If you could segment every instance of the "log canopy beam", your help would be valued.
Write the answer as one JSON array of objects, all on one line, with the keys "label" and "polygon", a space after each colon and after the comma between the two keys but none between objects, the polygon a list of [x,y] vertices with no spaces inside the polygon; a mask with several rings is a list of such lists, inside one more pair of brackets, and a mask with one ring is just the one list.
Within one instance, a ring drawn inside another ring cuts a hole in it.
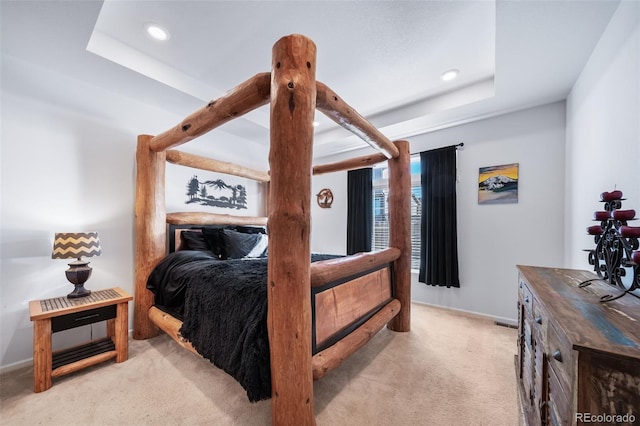
[{"label": "log canopy beam", "polygon": [[275,43],[272,50],[271,114],[269,163],[271,172],[271,193],[269,218],[268,307],[267,321],[269,338],[272,385],[272,425],[315,426],[313,403],[313,379],[311,365],[311,350],[310,231],[312,148],[316,92],[315,76],[316,62],[316,48],[314,42],[301,35],[294,34],[282,38]]},{"label": "log canopy beam", "polygon": [[367,155],[346,160],[339,162],[313,166],[313,175],[317,175],[332,172],[348,170],[355,170],[371,166],[387,160],[387,157],[381,153],[375,153],[377,154]]},{"label": "log canopy beam", "polygon": [[185,118],[180,124],[156,136],[151,140],[150,147],[153,151],[160,152],[185,143],[235,118],[243,115],[269,102],[270,94],[270,73],[260,73],[237,86],[225,95],[209,103],[204,107]]},{"label": "log canopy beam", "polygon": [[396,158],[398,155],[398,150],[391,141],[354,109],[345,102],[327,86],[320,82],[316,82],[317,90],[316,105],[317,109],[339,125],[353,133],[362,139],[374,148],[382,153],[388,158]]},{"label": "log canopy beam", "polygon": [[269,173],[248,168],[228,162],[219,161],[196,155],[174,150],[170,150],[166,152],[166,159],[170,163],[203,170],[221,173],[251,179],[260,182],[268,182],[270,179]]},{"label": "log canopy beam", "polygon": [[360,253],[351,256],[315,262],[311,264],[310,270],[311,276],[311,286],[316,287],[325,285],[335,281],[362,273],[393,261],[399,258],[401,254],[400,250],[396,248],[388,248],[380,251]]},{"label": "log canopy beam", "polygon": [[197,212],[175,212],[166,214],[166,223],[174,225],[197,225],[201,226],[212,225],[244,225],[267,226],[267,217],[237,216],[226,214],[203,213]]},{"label": "log canopy beam", "polygon": [[409,141],[395,141],[400,156],[388,161],[389,175],[389,193],[388,197],[389,207],[389,245],[401,249],[401,256],[395,260],[393,271],[396,295],[401,304],[401,309],[398,315],[388,324],[388,328],[394,331],[405,332],[410,331],[411,285],[411,192],[411,179]]}]

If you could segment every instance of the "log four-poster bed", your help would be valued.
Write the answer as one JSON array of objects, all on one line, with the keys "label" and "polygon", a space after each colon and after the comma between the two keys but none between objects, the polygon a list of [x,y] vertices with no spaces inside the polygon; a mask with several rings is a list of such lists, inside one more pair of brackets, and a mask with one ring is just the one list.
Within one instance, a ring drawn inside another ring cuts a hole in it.
[{"label": "log four-poster bed", "polygon": [[[268,226],[268,258],[266,262],[266,320],[271,381],[272,423],[278,425],[315,425],[313,406],[313,382],[338,366],[386,325],[391,330],[405,332],[410,330],[410,194],[409,145],[407,141],[391,142],[325,85],[315,80],[316,47],[311,40],[299,34],[282,37],[273,47],[271,72],[256,75],[188,117],[175,127],[156,136],[138,136],[136,206],[136,276],[134,322],[134,339],[145,339],[157,336],[162,329],[187,349],[198,352],[181,333],[182,321],[154,305],[154,294],[146,287],[150,275],[167,254],[167,227],[242,225]],[[310,241],[311,177],[318,174],[366,167],[387,160],[390,175],[389,204],[390,240],[388,249],[328,259],[311,263]],[[245,217],[205,213],[166,213],[164,182],[166,161],[183,166],[248,178],[263,183],[268,188],[267,217]],[[176,151],[171,149],[205,133],[221,124],[270,102],[270,134],[269,173]],[[379,153],[330,164],[312,166],[313,119],[316,108],[369,143]]]}]

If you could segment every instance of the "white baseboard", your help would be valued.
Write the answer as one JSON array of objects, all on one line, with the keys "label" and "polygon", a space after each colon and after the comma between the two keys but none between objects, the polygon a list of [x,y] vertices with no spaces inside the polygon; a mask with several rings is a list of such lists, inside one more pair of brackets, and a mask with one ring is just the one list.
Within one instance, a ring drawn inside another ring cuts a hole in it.
[{"label": "white baseboard", "polygon": [[27,367],[29,367],[33,365],[33,358],[29,358],[29,359],[24,360],[13,363],[5,366],[1,366],[0,369],[0,375],[14,371],[20,369]]},{"label": "white baseboard", "polygon": [[413,300],[412,303],[427,306],[446,310],[469,316],[492,320],[497,323],[503,324],[514,327],[517,327],[517,319],[489,315],[472,311],[465,310],[453,308],[446,306],[439,305],[418,301]]}]

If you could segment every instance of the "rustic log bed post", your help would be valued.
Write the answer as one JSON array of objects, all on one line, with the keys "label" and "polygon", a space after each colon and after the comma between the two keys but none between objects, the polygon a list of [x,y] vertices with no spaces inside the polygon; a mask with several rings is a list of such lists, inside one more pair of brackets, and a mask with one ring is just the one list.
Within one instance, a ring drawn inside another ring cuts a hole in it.
[{"label": "rustic log bed post", "polygon": [[153,268],[165,255],[166,239],[165,177],[166,160],[164,152],[156,153],[150,149],[151,135],[140,135],[138,139],[138,144],[136,156],[137,162],[137,177],[135,210],[136,222],[136,256],[135,279],[134,328],[133,335],[134,339],[145,339],[153,337],[159,334],[159,330],[148,317],[148,310],[153,304],[153,294],[146,290],[147,279]]},{"label": "rustic log bed post", "polygon": [[278,261],[268,262],[268,327],[271,358],[272,396],[272,423],[278,425],[315,425],[313,409],[313,382],[311,366],[311,341],[310,262],[310,200],[313,123],[315,108],[315,71],[316,48],[312,41],[302,36],[290,36],[279,40],[273,47],[271,93],[271,142],[269,160],[271,175],[271,209],[268,223],[270,235],[269,255]]},{"label": "rustic log bed post", "polygon": [[411,187],[409,142],[405,141],[398,141],[394,143],[398,149],[399,157],[388,160],[389,174],[389,246],[399,248],[401,252],[400,257],[395,261],[393,271],[396,288],[396,296],[402,307],[400,312],[388,325],[389,329],[400,332],[410,332],[411,280],[411,220],[410,205]]},{"label": "rustic log bed post", "polygon": [[[153,305],[153,295],[146,287],[146,280],[155,266],[165,255],[167,245],[166,226],[247,225],[268,226],[269,254],[267,270],[268,301],[267,320],[270,350],[272,393],[272,424],[277,425],[314,425],[313,380],[324,376],[372,338],[386,324],[393,331],[410,331],[410,171],[409,144],[405,141],[391,142],[325,85],[315,80],[316,48],[312,40],[300,35],[289,35],[273,45],[271,72],[258,74],[189,116],[176,126],[156,136],[142,135],[138,137],[136,203],[136,266],[134,338],[145,339],[157,335],[161,329],[189,351],[199,352],[179,334],[182,322]],[[366,167],[388,160],[390,174],[389,207],[390,244],[388,249],[310,263],[310,245],[311,175]],[[166,163],[248,178],[261,183],[265,194],[264,212],[269,217],[187,212],[166,213],[164,183]],[[271,115],[269,173],[170,149],[205,133],[222,124],[269,102]],[[312,167],[313,119],[316,108],[375,148],[377,153],[339,162]]]}]

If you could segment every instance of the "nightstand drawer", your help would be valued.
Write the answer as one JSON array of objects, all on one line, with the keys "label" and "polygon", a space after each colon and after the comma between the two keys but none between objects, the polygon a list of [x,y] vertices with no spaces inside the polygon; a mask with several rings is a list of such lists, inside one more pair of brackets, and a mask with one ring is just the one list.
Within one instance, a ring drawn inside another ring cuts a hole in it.
[{"label": "nightstand drawer", "polygon": [[98,322],[116,318],[116,311],[117,313],[116,305],[107,306],[73,313],[52,318],[51,325],[52,323],[52,332],[57,332]]}]

